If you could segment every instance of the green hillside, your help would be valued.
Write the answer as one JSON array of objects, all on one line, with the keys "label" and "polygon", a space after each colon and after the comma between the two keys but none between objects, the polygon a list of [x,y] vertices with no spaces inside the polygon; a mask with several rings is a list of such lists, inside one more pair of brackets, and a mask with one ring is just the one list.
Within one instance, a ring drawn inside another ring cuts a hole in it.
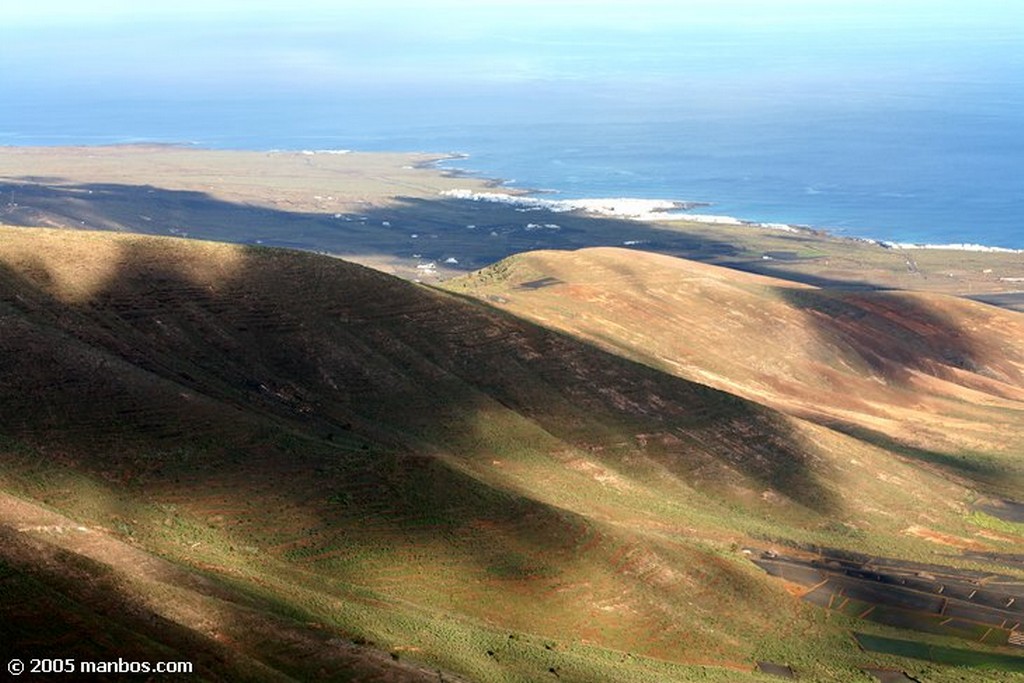
[{"label": "green hillside", "polygon": [[[455,294],[419,286],[360,266],[311,254],[152,237],[0,228],[0,532],[0,581],[6,648],[12,652],[65,653],[75,633],[75,656],[194,659],[204,679],[563,681],[771,680],[753,671],[758,660],[784,664],[808,680],[867,680],[860,667],[892,664],[939,681],[960,679],[957,669],[861,651],[850,629],[886,637],[906,631],[823,610],[793,597],[792,586],[767,575],[742,550],[823,546],[925,561],[937,557],[933,540],[905,530],[924,513],[933,532],[964,536],[973,528],[965,513],[975,491],[969,483],[900,457],[876,444],[650,366]],[[981,549],[1006,550],[1019,540],[1012,522]],[[1011,673],[976,668],[974,680],[1010,680]],[[978,562],[942,556],[957,567]]]}]

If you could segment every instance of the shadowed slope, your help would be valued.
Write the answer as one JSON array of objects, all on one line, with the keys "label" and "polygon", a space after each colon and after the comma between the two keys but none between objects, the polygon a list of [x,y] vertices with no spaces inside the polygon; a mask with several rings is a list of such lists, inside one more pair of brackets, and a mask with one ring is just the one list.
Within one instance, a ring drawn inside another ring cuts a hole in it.
[{"label": "shadowed slope", "polygon": [[[56,431],[125,430],[117,438],[197,436],[206,430],[196,424],[216,408],[203,402],[216,399],[222,412],[243,406],[294,424],[325,440],[347,431],[398,447],[449,447],[473,434],[475,414],[511,410],[562,441],[586,448],[590,439],[633,437],[638,427],[654,432],[671,428],[689,434],[691,443],[680,447],[689,462],[668,458],[658,464],[684,470],[710,464],[782,489],[785,494],[820,512],[831,511],[829,496],[803,464],[806,458],[785,420],[753,404],[690,382],[682,381],[504,316],[360,267],[301,254],[156,240],[108,239],[92,234],[76,247],[56,232],[7,239],[8,263],[25,275],[10,301],[18,313],[6,328],[9,385],[23,384],[22,396],[47,395],[52,410],[42,416],[28,402],[5,406],[4,421],[16,436],[22,423],[34,434],[51,422]],[[166,381],[192,390],[160,408],[157,396],[129,398],[121,392],[164,393]],[[58,376],[65,385],[51,400],[69,402],[59,410],[50,402],[47,381]],[[189,415],[168,425],[160,414]],[[161,380],[151,385],[137,376],[140,371]],[[127,411],[111,424],[111,408]],[[99,400],[77,403],[86,392]],[[748,431],[759,434],[756,440],[741,439]]]},{"label": "shadowed slope", "polygon": [[[217,681],[258,680],[274,681],[353,680],[382,683],[439,681],[439,672],[404,662],[397,662],[378,650],[361,647],[299,617],[294,610],[203,572],[188,569],[150,554],[133,544],[0,492],[0,593],[3,597],[0,628],[0,654],[5,661],[13,657],[71,658],[78,662],[107,662],[118,658],[131,662],[170,662],[191,664],[190,679]],[[91,680],[125,680],[123,673],[87,677]],[[51,676],[32,676],[33,680],[59,680],[70,677],[67,673]],[[181,680],[181,675],[154,675],[145,680]],[[443,678],[454,683],[462,679],[446,673]]]},{"label": "shadowed slope", "polygon": [[[747,671],[786,652],[817,680],[843,680],[863,662],[854,645],[728,549],[751,539],[791,538],[833,546],[840,537],[863,546],[925,554],[928,540],[900,535],[906,519],[892,519],[887,506],[894,498],[950,524],[967,492],[955,485],[887,459],[883,451],[729,394],[655,370],[462,298],[417,286],[359,266],[309,254],[137,236],[21,229],[4,231],[0,240],[0,437],[0,480],[6,489],[61,511],[96,533],[106,534],[248,590],[298,621],[318,623],[336,637],[369,642],[479,680],[686,680],[697,674],[734,681],[740,673],[693,665],[731,666]],[[199,600],[192,615],[156,598],[152,612],[192,630],[212,623],[212,636],[232,637]],[[857,488],[858,468],[886,475]],[[294,654],[276,653],[275,669],[295,665]],[[19,531],[46,542],[46,530]],[[97,559],[124,570],[116,556]]]},{"label": "shadowed slope", "polygon": [[571,213],[522,213],[502,204],[454,199],[440,196],[437,189],[430,195],[414,184],[389,186],[389,191],[409,190],[409,194],[360,193],[360,183],[377,181],[376,177],[352,178],[335,178],[333,189],[319,190],[332,196],[310,195],[315,189],[294,198],[261,186],[260,192],[237,197],[215,185],[196,190],[114,182],[73,183],[55,178],[21,178],[9,183],[0,178],[0,197],[9,200],[0,206],[0,225],[118,231],[300,249],[335,255],[411,279],[433,279],[460,274],[527,250],[622,244],[624,234],[655,249],[709,259],[738,257],[738,249],[710,235],[693,236],[661,226],[620,219]]},{"label": "shadowed slope", "polygon": [[[792,495],[779,513],[800,525],[835,506],[784,419],[742,400],[650,370],[480,307],[350,264],[305,254],[126,236],[18,230],[4,233],[0,285],[3,470],[4,486],[70,513],[98,534],[112,532],[184,563],[251,586],[356,638],[423,651],[426,658],[482,679],[530,680],[545,659],[586,681],[596,655],[570,651],[549,654],[535,642],[495,660],[497,628],[592,642],[685,660],[692,642],[704,643],[702,660],[729,662],[744,646],[706,634],[683,640],[671,632],[704,618],[679,611],[695,595],[674,588],[688,576],[712,576],[733,588],[736,604],[766,589],[740,565],[712,559],[706,549],[619,528],[631,516],[681,525],[686,503],[662,512],[644,508],[661,496],[697,495],[692,486],[727,492],[772,485]],[[743,445],[750,430],[760,438]]]},{"label": "shadowed slope", "polygon": [[[773,407],[863,437],[874,432],[905,446],[909,455],[933,453],[963,475],[1010,495],[1022,486],[1019,452],[1024,438],[1024,316],[960,299],[935,294],[825,290],[661,256],[614,249],[594,249],[575,252],[540,252],[518,256],[448,285],[452,290],[469,293],[503,308],[577,335],[671,373],[739,394]],[[972,469],[985,469],[987,456],[1006,456],[990,477],[973,477]],[[968,459],[957,467],[956,458],[977,455],[982,460],[975,468]]]}]

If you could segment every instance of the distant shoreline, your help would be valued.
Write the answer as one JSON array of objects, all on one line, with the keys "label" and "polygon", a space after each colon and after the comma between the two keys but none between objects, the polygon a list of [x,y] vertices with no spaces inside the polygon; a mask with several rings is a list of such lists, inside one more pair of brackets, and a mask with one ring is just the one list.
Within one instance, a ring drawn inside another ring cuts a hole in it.
[{"label": "distant shoreline", "polygon": [[[471,200],[536,206],[557,212],[572,210],[580,210],[591,215],[621,218],[649,222],[680,221],[748,227],[789,232],[802,232],[877,245],[885,249],[900,250],[936,250],[1018,254],[1024,254],[1024,248],[1005,247],[969,242],[947,243],[909,242],[839,234],[832,228],[804,224],[740,218],[729,215],[684,213],[693,208],[714,206],[711,202],[695,200],[673,200],[626,196],[614,197],[545,199],[536,196],[541,194],[560,195],[560,190],[509,187],[510,180],[493,177],[465,168],[445,168],[439,165],[447,161],[470,159],[471,154],[463,152],[454,152],[446,156],[424,164],[454,177],[473,178],[485,182],[488,188],[500,188],[502,192],[484,193],[460,197]],[[488,193],[494,197],[482,197]],[[605,210],[601,205],[612,208]]]},{"label": "distant shoreline", "polygon": [[1024,249],[1018,249],[970,243],[958,243],[942,244],[897,242],[864,237],[838,235],[826,229],[811,226],[750,220],[724,215],[686,213],[691,209],[710,205],[704,202],[673,200],[663,200],[629,197],[547,199],[533,196],[532,190],[518,193],[502,192],[475,192],[468,190],[447,190],[442,195],[456,199],[513,205],[517,211],[547,210],[556,213],[579,211],[589,215],[648,222],[686,221],[700,223],[747,227],[759,229],[811,234],[877,245],[885,249],[902,250],[937,250],[1019,254],[1024,254]]},{"label": "distant shoreline", "polygon": [[763,221],[726,215],[686,213],[695,208],[713,206],[711,202],[692,200],[671,200],[629,196],[594,198],[544,198],[537,195],[562,195],[560,190],[511,187],[512,179],[490,176],[468,168],[445,168],[442,164],[453,161],[471,159],[470,153],[453,151],[440,152],[345,149],[292,149],[280,148],[264,149],[211,147],[193,141],[152,141],[135,140],[122,142],[67,144],[0,144],[0,149],[121,149],[232,152],[265,154],[330,155],[405,155],[427,157],[412,164],[415,168],[430,169],[447,178],[473,180],[492,192],[475,192],[471,190],[452,190],[447,196],[452,198],[510,204],[526,210],[546,209],[554,212],[579,211],[589,215],[647,222],[666,222],[679,221],[809,234],[865,243],[893,250],[933,250],[1014,254],[1024,254],[1024,248],[1004,247],[971,242],[940,243],[900,241],[840,234],[832,228],[796,223]]},{"label": "distant shoreline", "polygon": [[137,143],[123,146],[0,147],[0,225],[106,230],[291,248],[329,254],[414,281],[452,278],[520,253],[541,250],[578,250],[597,246],[630,247],[813,285],[938,291],[958,295],[999,295],[998,305],[1020,308],[1016,294],[1007,299],[1005,293],[1022,289],[1024,259],[1017,253],[968,253],[988,248],[957,244],[957,250],[900,251],[871,240],[835,235],[808,227],[756,223],[709,215],[700,203],[630,197],[572,200],[557,194],[494,186],[503,182],[466,171],[453,176],[443,166],[462,166],[465,155],[449,153],[350,152],[338,149],[272,150],[268,151],[208,149],[194,145],[148,145]]}]

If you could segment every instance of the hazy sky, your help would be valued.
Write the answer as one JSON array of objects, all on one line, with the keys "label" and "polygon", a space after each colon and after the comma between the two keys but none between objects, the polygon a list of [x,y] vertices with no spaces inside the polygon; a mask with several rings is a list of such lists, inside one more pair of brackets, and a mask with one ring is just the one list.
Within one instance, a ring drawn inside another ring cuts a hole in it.
[{"label": "hazy sky", "polygon": [[594,2],[554,0],[375,0],[363,3],[328,0],[180,0],[171,3],[116,0],[21,0],[0,5],[0,85],[11,97],[43,91],[93,97],[130,94],[134,96],[229,97],[255,93],[286,95],[326,89],[437,89],[554,87],[605,87],[610,92],[683,93],[738,105],[754,94],[816,93],[820,88],[884,92],[886,82],[941,83],[975,79],[994,70],[1022,69],[1024,5],[1016,0],[943,1],[939,0],[637,0]]},{"label": "hazy sky", "polygon": [[558,0],[424,0],[377,0],[373,2],[328,0],[179,0],[172,2],[141,2],[134,0],[37,0],[30,2],[10,3],[0,12],[6,23],[104,22],[112,19],[171,16],[192,17],[255,14],[300,17],[304,15],[354,15],[374,11],[388,13],[401,9],[408,19],[457,12],[485,15],[522,15],[529,12],[580,18],[582,14],[594,17],[640,15],[645,12],[656,12],[663,16],[721,16],[737,22],[744,19],[736,13],[752,16],[780,18],[798,13],[808,17],[881,14],[891,15],[948,16],[963,19],[982,14],[996,14],[1014,11],[1015,0],[977,0],[968,7],[959,0],[833,0],[827,3],[820,0]]},{"label": "hazy sky", "polygon": [[378,78],[420,75],[430,69],[449,68],[467,76],[495,78],[571,78],[608,70],[632,71],[640,62],[653,65],[660,54],[670,61],[685,56],[687,45],[720,50],[724,59],[749,59],[753,66],[815,54],[817,59],[871,59],[873,50],[913,60],[923,43],[930,60],[951,49],[959,59],[969,59],[972,41],[1012,41],[1020,38],[1024,9],[1017,0],[984,0],[944,2],[940,0],[703,0],[556,1],[544,0],[450,0],[343,2],[324,0],[177,0],[173,3],[118,0],[19,0],[0,7],[0,64],[7,70],[53,73],[65,65],[76,78],[89,69],[98,69],[97,75],[192,79],[205,69],[209,77],[267,69],[306,78],[355,79],[368,68],[379,68]]}]

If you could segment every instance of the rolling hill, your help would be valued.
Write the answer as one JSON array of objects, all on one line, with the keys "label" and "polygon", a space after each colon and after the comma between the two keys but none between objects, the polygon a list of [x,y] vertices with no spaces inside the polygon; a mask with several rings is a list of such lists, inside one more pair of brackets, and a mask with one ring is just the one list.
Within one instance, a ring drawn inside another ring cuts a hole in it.
[{"label": "rolling hill", "polygon": [[[936,539],[967,543],[974,553],[1006,553],[1022,541],[1017,525],[971,509],[979,494],[1008,496],[1019,489],[1020,322],[958,299],[941,316],[924,297],[908,309],[885,293],[857,299],[798,285],[768,297],[774,281],[634,252],[583,252],[565,257],[593,260],[558,271],[559,254],[524,255],[442,292],[349,263],[309,253],[123,234],[0,227],[0,569],[5,655],[194,660],[200,680],[765,680],[757,661],[789,666],[806,680],[856,680],[864,666],[895,666],[940,680],[959,680],[957,669],[863,650],[850,636],[852,627],[881,639],[907,631],[816,608],[749,560],[752,553],[832,548],[967,568],[989,560],[955,556]],[[682,336],[681,301],[668,301],[646,280],[659,266],[679,280],[700,271],[713,310],[740,307],[729,335],[691,322],[688,357],[670,345],[652,353],[645,338],[666,318]],[[752,342],[760,353],[785,340],[785,329],[770,330],[767,300],[808,317],[786,323],[801,330],[808,350],[779,358],[792,365],[750,373],[735,355]],[[649,289],[643,315],[572,327],[598,314],[586,301],[628,312],[629,280]],[[917,442],[884,418],[911,396],[932,429]],[[943,323],[962,332],[952,359],[911,334]],[[602,266],[624,277],[578,297],[567,282]],[[815,377],[841,360],[852,367],[829,393]],[[1008,680],[1015,674],[981,667],[976,680]],[[864,300],[871,326],[849,325],[847,310],[865,311]],[[882,387],[859,402],[849,397],[872,383]],[[1001,415],[989,434],[975,425]],[[893,343],[865,345],[886,332]],[[952,447],[969,442],[971,457]]]},{"label": "rolling hill", "polygon": [[961,298],[930,292],[825,289],[658,255],[620,249],[587,249],[571,252],[546,251],[520,255],[445,285],[453,291],[471,294],[496,306],[672,374],[733,393],[784,412],[881,445],[902,456],[939,466],[990,493],[1020,496],[1024,482],[1024,315]]}]

